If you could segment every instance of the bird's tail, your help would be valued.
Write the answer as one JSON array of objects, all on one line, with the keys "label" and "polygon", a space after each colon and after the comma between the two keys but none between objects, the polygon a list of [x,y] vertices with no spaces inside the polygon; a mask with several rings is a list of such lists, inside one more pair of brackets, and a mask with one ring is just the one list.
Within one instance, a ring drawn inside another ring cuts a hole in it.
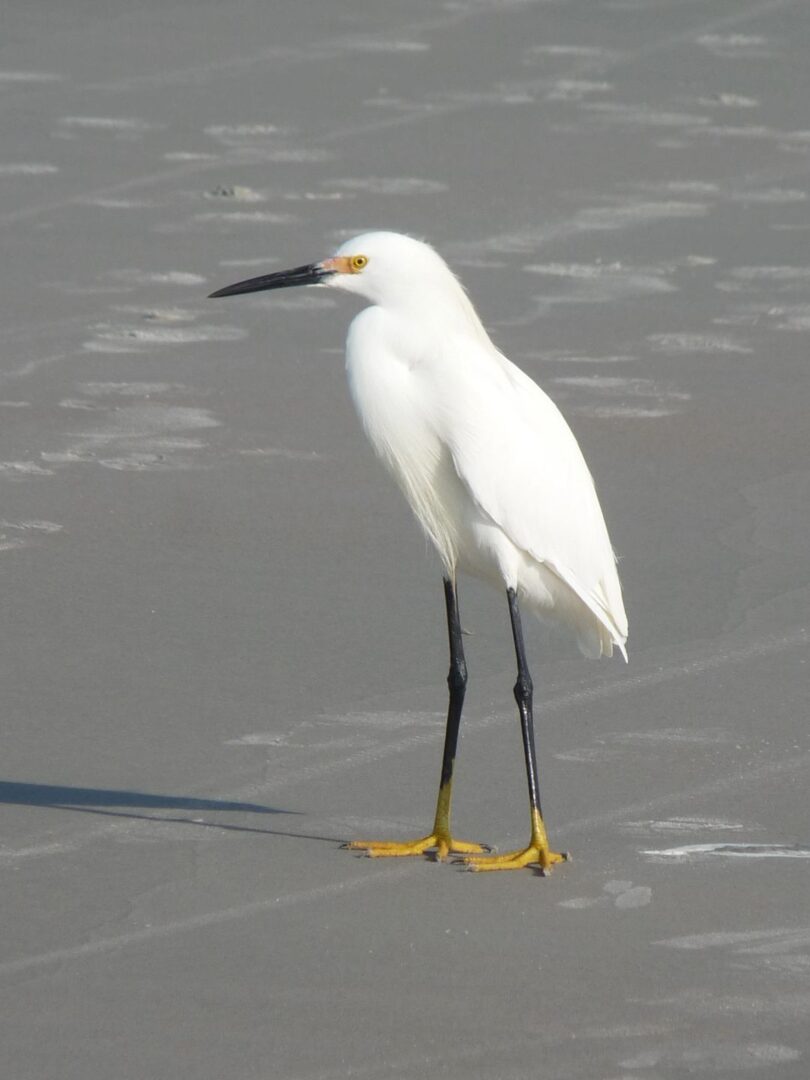
[{"label": "bird's tail", "polygon": [[614,567],[610,567],[611,573],[601,580],[596,590],[587,590],[570,570],[554,566],[555,571],[567,584],[577,598],[577,609],[573,619],[580,650],[587,658],[611,657],[614,646],[618,647],[627,663],[628,658],[626,649],[627,633],[627,621],[619,581]]},{"label": "bird's tail", "polygon": [[612,657],[614,646],[619,649],[625,661],[629,661],[626,646],[626,638],[617,637],[613,632],[593,616],[589,621],[589,625],[579,627],[577,633],[577,641],[581,653],[588,658],[598,659],[603,656]]}]

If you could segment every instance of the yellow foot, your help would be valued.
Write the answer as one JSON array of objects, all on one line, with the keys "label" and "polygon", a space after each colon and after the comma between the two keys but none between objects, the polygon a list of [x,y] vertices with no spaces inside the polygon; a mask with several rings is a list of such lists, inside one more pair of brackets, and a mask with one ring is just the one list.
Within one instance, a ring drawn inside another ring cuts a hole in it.
[{"label": "yellow foot", "polygon": [[363,851],[370,857],[398,857],[417,856],[432,852],[436,861],[444,861],[450,854],[467,855],[483,855],[493,850],[485,845],[455,840],[450,835],[433,834],[411,842],[355,840],[342,845],[345,849]]},{"label": "yellow foot", "polygon": [[532,842],[529,846],[524,849],[499,855],[478,857],[474,855],[463,858],[459,861],[467,864],[469,869],[473,871],[493,871],[521,869],[530,866],[538,866],[541,874],[545,874],[557,863],[568,861],[569,857],[568,853],[559,853],[550,851],[547,846]]}]

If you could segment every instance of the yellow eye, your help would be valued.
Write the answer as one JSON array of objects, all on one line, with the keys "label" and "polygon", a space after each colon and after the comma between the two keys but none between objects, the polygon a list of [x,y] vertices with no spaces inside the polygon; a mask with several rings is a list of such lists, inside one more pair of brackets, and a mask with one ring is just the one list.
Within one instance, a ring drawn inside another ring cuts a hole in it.
[{"label": "yellow eye", "polygon": [[364,269],[368,263],[368,258],[364,255],[356,255],[351,257],[350,264],[351,272],[358,273]]}]

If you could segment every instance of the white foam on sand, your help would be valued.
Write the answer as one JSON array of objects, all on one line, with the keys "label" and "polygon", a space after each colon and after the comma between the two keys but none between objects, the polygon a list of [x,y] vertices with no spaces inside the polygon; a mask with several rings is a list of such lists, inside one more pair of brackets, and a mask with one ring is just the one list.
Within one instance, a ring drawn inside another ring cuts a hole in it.
[{"label": "white foam on sand", "polygon": [[148,271],[132,268],[111,270],[107,276],[114,280],[134,284],[164,284],[188,286],[200,285],[206,283],[206,278],[201,275],[186,271]]},{"label": "white foam on sand", "polygon": [[404,195],[437,194],[448,190],[448,185],[438,181],[428,179],[411,177],[369,177],[339,178],[324,183],[329,186],[348,191],[358,191],[374,194],[403,196]]},{"label": "white foam on sand", "polygon": [[672,354],[712,353],[749,354],[753,352],[752,348],[738,339],[723,335],[684,332],[686,333],[667,333],[648,335],[647,339],[653,351]]},{"label": "white foam on sand", "polygon": [[17,550],[28,547],[31,543],[44,536],[55,534],[63,530],[63,525],[43,520],[31,520],[11,521],[1,520],[0,525],[0,552],[5,551]]},{"label": "white foam on sand", "polygon": [[0,177],[7,176],[24,176],[53,174],[59,171],[58,166],[48,163],[31,163],[20,162],[16,163],[0,163]]},{"label": "white foam on sand", "polygon": [[672,848],[643,850],[642,854],[656,858],[664,859],[687,860],[697,857],[715,856],[754,859],[771,858],[810,859],[810,847],[799,845],[735,843],[721,842],[689,845]]},{"label": "white foam on sand", "polygon": [[92,352],[139,352],[152,346],[183,345],[207,342],[228,342],[242,340],[247,336],[247,331],[239,327],[216,325],[201,325],[197,327],[171,327],[100,324],[94,328],[95,337],[83,343],[83,349]]},{"label": "white foam on sand", "polygon": [[295,223],[297,219],[288,214],[260,210],[250,211],[215,211],[198,213],[194,216],[194,220],[204,223],[213,223],[229,225],[285,225]]},{"label": "white foam on sand", "polygon": [[142,119],[129,117],[77,116],[67,116],[59,119],[59,125],[65,129],[78,129],[92,131],[138,134],[147,132],[158,126]]},{"label": "white foam on sand", "polygon": [[53,72],[23,71],[7,70],[5,71],[0,71],[0,83],[50,83],[62,81],[62,75]]}]

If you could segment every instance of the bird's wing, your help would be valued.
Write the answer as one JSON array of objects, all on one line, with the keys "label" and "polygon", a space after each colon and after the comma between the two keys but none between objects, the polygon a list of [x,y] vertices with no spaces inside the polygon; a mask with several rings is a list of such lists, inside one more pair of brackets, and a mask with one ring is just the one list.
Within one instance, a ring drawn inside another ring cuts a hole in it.
[{"label": "bird's wing", "polygon": [[576,439],[558,408],[533,380],[499,353],[466,342],[463,351],[458,344],[445,352],[446,363],[431,365],[432,399],[435,403],[437,432],[450,451],[456,471],[477,505],[517,546],[548,567],[574,591],[622,648],[627,637],[627,622],[613,552],[593,481]]}]

